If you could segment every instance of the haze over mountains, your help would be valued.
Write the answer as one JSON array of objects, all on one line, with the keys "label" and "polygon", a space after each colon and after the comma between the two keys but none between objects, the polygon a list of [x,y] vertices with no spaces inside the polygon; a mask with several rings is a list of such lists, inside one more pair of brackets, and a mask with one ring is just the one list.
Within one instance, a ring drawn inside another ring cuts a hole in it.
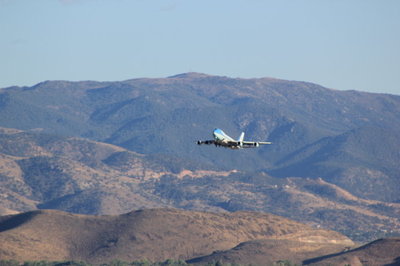
[{"label": "haze over mountains", "polygon": [[[328,89],[311,83],[270,79],[244,79],[213,76],[197,73],[187,73],[167,78],[153,79],[137,79],[118,82],[84,82],[48,81],[29,87],[13,87],[0,89],[0,165],[1,215],[37,209],[55,209],[84,214],[119,214],[142,208],[171,207],[195,210],[221,212],[248,210],[273,213],[315,226],[338,231],[358,241],[370,241],[380,237],[400,234],[400,193],[400,96]],[[203,147],[195,144],[198,139],[209,139],[216,126],[235,138],[244,130],[246,139],[274,142],[267,147],[237,151],[209,146]]]}]

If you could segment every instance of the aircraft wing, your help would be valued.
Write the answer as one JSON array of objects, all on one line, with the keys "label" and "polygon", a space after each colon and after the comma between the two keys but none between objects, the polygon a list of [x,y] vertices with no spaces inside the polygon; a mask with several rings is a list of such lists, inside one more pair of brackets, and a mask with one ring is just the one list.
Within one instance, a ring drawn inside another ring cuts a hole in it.
[{"label": "aircraft wing", "polygon": [[257,142],[258,144],[263,145],[272,144],[272,142]]},{"label": "aircraft wing", "polygon": [[216,144],[216,141],[214,140],[207,140],[201,141],[203,140],[198,140],[197,143],[199,145],[205,144],[207,145]]}]

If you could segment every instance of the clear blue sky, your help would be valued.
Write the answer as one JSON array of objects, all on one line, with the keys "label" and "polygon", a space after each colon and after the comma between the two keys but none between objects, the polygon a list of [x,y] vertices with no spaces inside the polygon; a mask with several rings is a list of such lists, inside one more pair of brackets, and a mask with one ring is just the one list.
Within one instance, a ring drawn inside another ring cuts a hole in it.
[{"label": "clear blue sky", "polygon": [[352,89],[366,91],[400,94],[400,1],[395,0],[235,0],[47,0],[0,0],[0,87],[15,85],[32,85],[45,80],[85,80],[114,81],[142,77],[163,77],[186,72],[196,72],[242,78],[269,77],[313,82],[329,88],[348,90]]}]

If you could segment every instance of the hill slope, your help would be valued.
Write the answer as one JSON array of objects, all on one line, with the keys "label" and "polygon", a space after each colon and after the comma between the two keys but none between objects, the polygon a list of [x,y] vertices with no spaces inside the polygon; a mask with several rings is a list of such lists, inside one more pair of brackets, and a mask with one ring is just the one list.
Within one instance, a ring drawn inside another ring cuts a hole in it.
[{"label": "hill slope", "polygon": [[195,210],[222,212],[246,210],[268,212],[313,225],[338,231],[358,241],[365,241],[392,235],[400,234],[400,204],[362,199],[335,185],[322,179],[298,178],[274,178],[263,172],[218,171],[214,170],[190,170],[200,166],[182,159],[165,156],[143,155],[112,145],[83,139],[60,137],[34,132],[28,132],[2,128],[0,132],[0,142],[2,153],[0,153],[0,188],[1,196],[0,213],[5,214],[38,209],[55,209],[84,214],[121,214],[139,208],[172,207]]},{"label": "hill slope", "polygon": [[310,243],[326,245],[336,252],[341,250],[346,246],[353,246],[353,242],[344,236],[332,231],[313,229],[305,225],[274,215],[249,212],[243,212],[219,214],[186,211],[170,209],[154,209],[137,211],[117,216],[88,216],[64,213],[57,211],[38,211],[9,216],[0,217],[0,255],[1,259],[32,260],[83,260],[94,263],[107,262],[115,258],[127,261],[146,259],[161,261],[171,258],[188,259],[209,254],[217,250],[230,249],[242,242],[255,240],[280,239],[289,239],[299,245]]},{"label": "hill slope", "polygon": [[[244,265],[271,265],[278,264],[279,261],[289,261],[294,264],[301,265],[302,261],[311,258],[318,256],[318,254],[330,254],[350,248],[350,246],[334,245],[331,243],[325,243],[319,240],[315,241],[300,241],[282,238],[284,239],[272,239],[256,240],[244,242],[231,249],[215,252],[209,255],[192,259],[187,262],[196,265],[208,265],[206,264],[219,261],[225,263]],[[315,235],[316,239],[321,236]]]},{"label": "hill slope", "polygon": [[389,238],[387,239],[380,239],[367,244],[355,249],[346,252],[342,252],[337,254],[333,254],[325,256],[319,258],[311,259],[304,261],[304,265],[344,265],[348,264],[355,265],[369,265],[373,266],[386,265],[390,265],[394,266],[400,264],[400,238]]},{"label": "hill slope", "polygon": [[[26,132],[12,129],[0,128],[0,189],[1,195],[0,214],[4,214],[32,210],[39,208],[48,208],[61,209],[77,213],[98,214],[120,214],[134,209],[167,206],[171,206],[154,194],[141,188],[141,184],[150,179],[157,179],[163,176],[172,176],[181,177],[181,173],[187,166],[185,161],[173,158],[160,158],[150,155],[141,155],[113,145],[83,139],[62,137],[34,132]],[[200,177],[206,174],[227,174],[223,172],[209,171],[190,172],[183,172],[187,176],[196,176]]]},{"label": "hill slope", "polygon": [[[280,261],[283,263],[288,261],[297,265],[356,265],[369,265],[373,266],[390,265],[399,265],[400,259],[400,238],[389,238],[377,240],[357,248],[351,249],[348,247],[338,253],[332,252],[332,245],[321,243],[315,243],[311,242],[305,243],[300,243],[296,241],[281,239],[277,240],[273,239],[244,242],[232,249],[215,252],[210,255],[193,259],[188,261],[190,263],[202,265],[213,262],[220,261],[227,263],[247,265],[250,262],[256,265],[274,265]],[[326,253],[327,255],[314,258],[317,253]]]},{"label": "hill slope", "polygon": [[[167,78],[153,79],[136,79],[119,82],[83,82],[49,81],[30,87],[13,87],[0,90],[0,126],[26,130],[34,129],[57,135],[82,137],[117,145],[142,154],[164,154],[216,167],[222,170],[266,170],[277,176],[321,177],[363,198],[396,202],[400,201],[399,191],[399,156],[396,149],[400,132],[400,96],[326,89],[313,83],[280,80],[267,78],[257,79],[244,79],[223,77],[194,73],[187,73]],[[210,137],[210,133],[214,127],[222,128],[234,137],[245,131],[248,138],[256,140],[271,140],[274,144],[261,149],[236,152],[229,150],[193,146],[196,140]],[[363,183],[379,189],[374,190],[358,185]]]}]

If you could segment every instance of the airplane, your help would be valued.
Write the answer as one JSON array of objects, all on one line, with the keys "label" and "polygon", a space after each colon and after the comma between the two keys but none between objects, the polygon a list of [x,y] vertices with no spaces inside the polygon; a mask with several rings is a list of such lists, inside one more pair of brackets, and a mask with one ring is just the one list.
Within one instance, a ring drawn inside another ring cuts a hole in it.
[{"label": "airplane", "polygon": [[236,140],[235,140],[226,134],[225,132],[218,128],[216,128],[213,132],[214,139],[212,140],[198,140],[196,144],[200,145],[204,144],[209,145],[213,144],[217,147],[221,147],[220,146],[233,149],[250,148],[255,148],[261,146],[259,145],[272,144],[271,142],[251,141],[244,141],[244,132],[241,133],[240,137]]}]

